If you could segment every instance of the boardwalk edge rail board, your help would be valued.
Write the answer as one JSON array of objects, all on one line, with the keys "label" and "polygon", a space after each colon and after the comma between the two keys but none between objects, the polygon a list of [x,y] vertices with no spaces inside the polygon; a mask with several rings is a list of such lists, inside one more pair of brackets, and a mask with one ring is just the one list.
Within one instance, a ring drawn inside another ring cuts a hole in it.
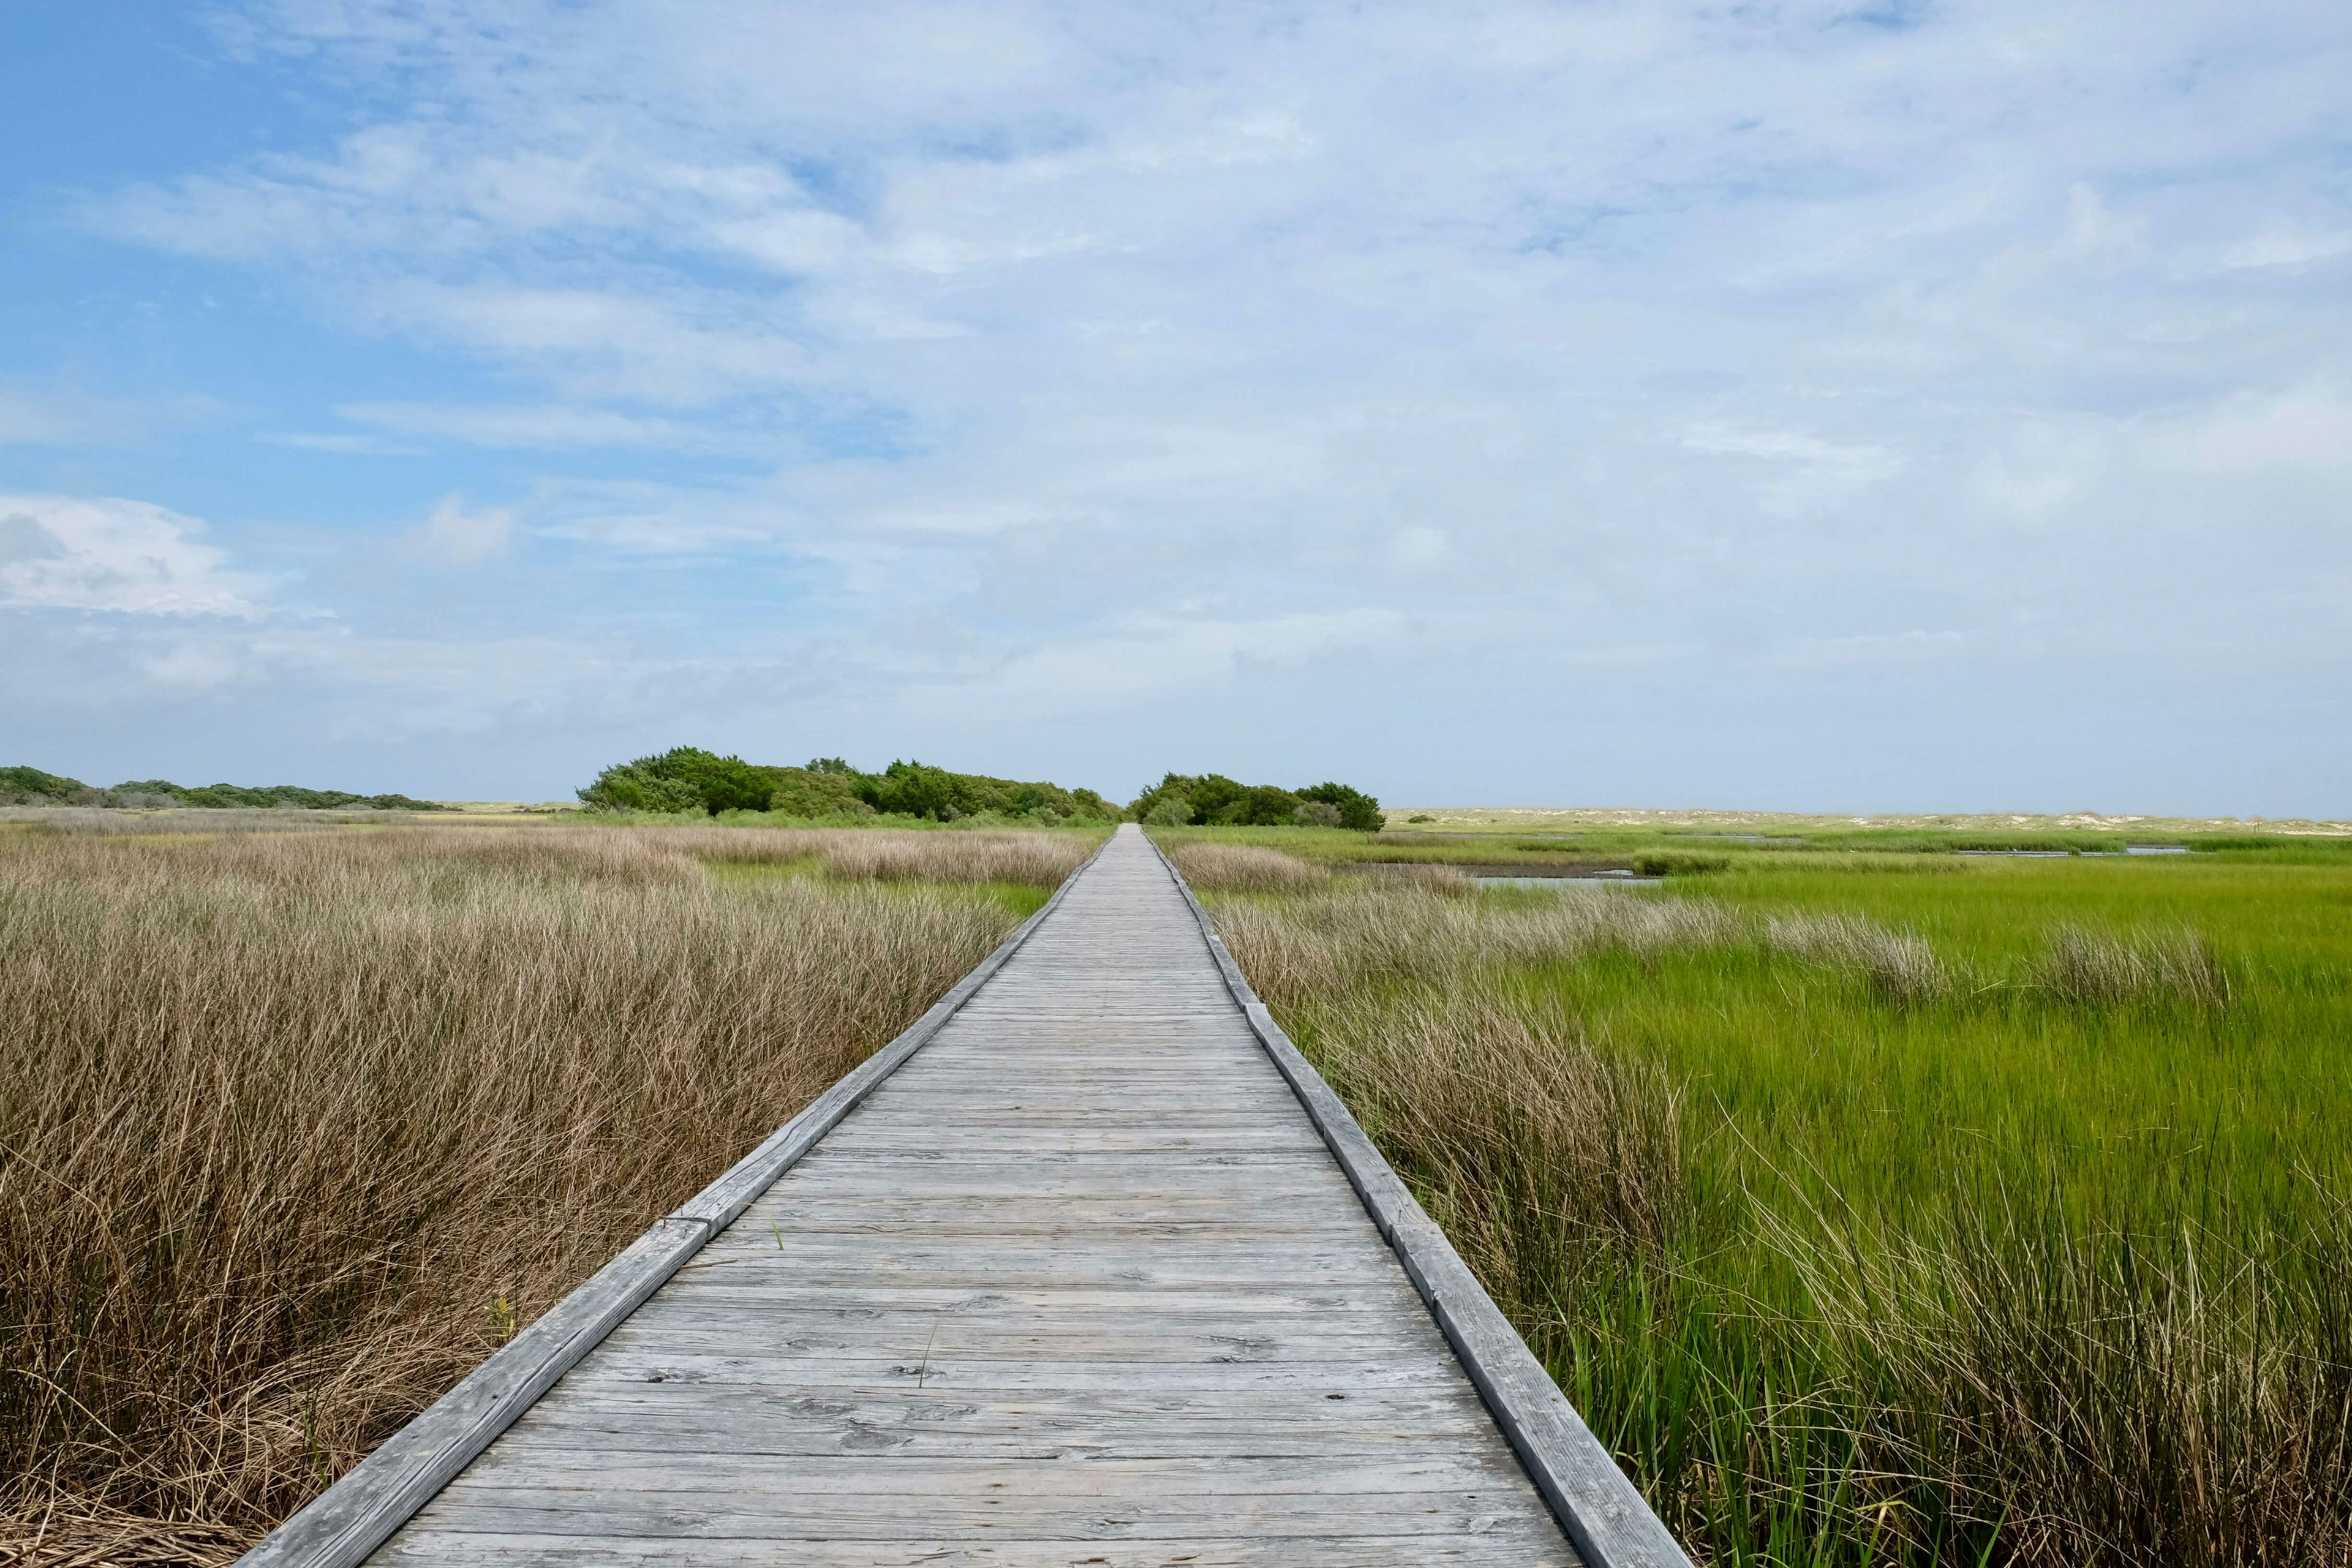
[{"label": "boardwalk edge rail board", "polygon": [[659,1220],[597,1272],[239,1559],[236,1568],[355,1568],[479,1455],[536,1401],[934,1036],[1034,934],[1109,843],[1108,837],[1057,887],[1046,902],[911,1026],[864,1061],[694,1197]]},{"label": "boardwalk edge rail board", "polygon": [[1230,990],[1261,1044],[1291,1088],[1451,1344],[1475,1386],[1572,1543],[1591,1568],[1690,1568],[1690,1560],[1641,1493],[1624,1474],[1335,1093],[1273,1018],[1217,934],[1212,919],[1163,848],[1146,834],[1161,864],[1181,891]]}]

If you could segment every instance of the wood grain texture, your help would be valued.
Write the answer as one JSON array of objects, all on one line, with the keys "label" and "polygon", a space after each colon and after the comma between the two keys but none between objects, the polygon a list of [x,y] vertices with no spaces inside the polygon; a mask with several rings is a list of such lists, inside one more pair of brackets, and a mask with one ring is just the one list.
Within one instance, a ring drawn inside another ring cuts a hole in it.
[{"label": "wood grain texture", "polygon": [[1221,975],[1259,1042],[1292,1089],[1437,1321],[1517,1453],[1585,1559],[1598,1568],[1691,1568],[1686,1554],[1607,1452],[1339,1099],[1272,1017],[1215,932],[1212,918],[1170,864],[1169,869],[1193,916]]},{"label": "wood grain texture", "polygon": [[911,1026],[836,1084],[684,1206],[656,1223],[583,1285],[241,1558],[237,1568],[357,1568],[429,1499],[476,1458],[572,1367],[691,1259],[704,1245],[879,1083],[932,1037],[1046,921],[1077,879],[1076,873],[1034,914]]},{"label": "wood grain texture", "polygon": [[715,1232],[373,1552],[379,1565],[1030,1563],[1575,1564],[1580,1558],[1464,1363],[1303,1097],[1245,1012],[1187,893],[1143,837],[1128,827],[1110,843],[887,1071],[835,1098],[817,1131],[789,1127],[669,1223]]}]

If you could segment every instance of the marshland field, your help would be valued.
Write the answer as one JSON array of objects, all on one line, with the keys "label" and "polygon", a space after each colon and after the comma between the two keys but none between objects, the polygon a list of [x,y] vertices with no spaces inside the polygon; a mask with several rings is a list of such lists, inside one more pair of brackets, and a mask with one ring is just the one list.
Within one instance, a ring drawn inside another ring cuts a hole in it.
[{"label": "marshland field", "polygon": [[[1729,1563],[2306,1563],[2352,1558],[2352,837],[2319,825],[1707,817],[1391,813],[1389,829],[1158,827],[1257,988],[1408,1179],[1601,1436],[1702,1561]],[[0,1562],[224,1563],[925,1007],[1035,908],[1108,827],[796,826],[753,812],[727,820],[353,820],[331,814],[51,812],[0,829]]]},{"label": "marshland field", "polygon": [[[1304,833],[1160,829],[1257,988],[1410,1181],[1600,1434],[1698,1554],[1722,1563],[2292,1563],[2352,1561],[2352,837],[2186,825],[1586,822],[1540,832],[1509,819],[1435,821],[1353,841]],[[1559,880],[1612,872],[1656,873],[1655,883]]]},{"label": "marshland field", "polygon": [[226,1563],[458,1379],[489,1352],[913,1019],[993,947],[1091,850],[1100,833],[782,832],[707,827],[282,826],[280,813],[205,818],[253,831],[141,833],[139,815],[95,812],[0,828],[0,1563]]}]

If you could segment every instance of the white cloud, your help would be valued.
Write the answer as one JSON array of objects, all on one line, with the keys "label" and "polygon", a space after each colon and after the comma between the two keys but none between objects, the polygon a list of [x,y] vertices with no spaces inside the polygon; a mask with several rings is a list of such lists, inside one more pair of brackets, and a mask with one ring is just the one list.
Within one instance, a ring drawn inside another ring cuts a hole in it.
[{"label": "white cloud", "polygon": [[2109,470],[2111,434],[2085,421],[2028,420],[2005,440],[1989,441],[1990,449],[1976,462],[1973,489],[1996,512],[2038,521],[2063,513],[2069,504],[2094,494]]},{"label": "white cloud", "polygon": [[[484,405],[415,403],[360,403],[339,405],[334,412],[342,417],[403,437],[500,448],[633,447],[658,445],[672,449],[704,450],[727,444],[723,434],[672,419],[632,416],[607,409],[565,405]],[[300,438],[308,446],[340,439],[356,444],[340,450],[409,450],[371,437]]]},{"label": "white cloud", "polygon": [[351,456],[425,456],[425,448],[370,435],[327,432],[268,432],[256,437],[265,444],[293,449]]},{"label": "white cloud", "polygon": [[2273,468],[2341,468],[2352,465],[2352,402],[2329,389],[2313,386],[2273,396],[2242,395],[2200,421],[2189,433],[2179,453],[2191,467],[2219,472]]},{"label": "white cloud", "polygon": [[217,687],[235,678],[240,669],[236,651],[217,641],[182,641],[140,662],[150,678],[162,686],[184,690],[199,691]]},{"label": "white cloud", "polygon": [[[450,622],[400,612],[465,604],[484,641],[320,661],[393,705],[576,701],[552,664],[593,646],[603,690],[730,687],[712,712],[760,711],[833,679],[877,725],[980,712],[1006,691],[1042,715],[1058,690],[1139,712],[1213,689],[1222,721],[1285,735],[1283,681],[1251,687],[1248,667],[1412,648],[1412,673],[1459,693],[1507,671],[1641,668],[1667,713],[1703,695],[1706,658],[1776,668],[1962,668],[2021,624],[2065,626],[2067,657],[2097,660],[2171,642],[2261,664],[2261,649],[2342,647],[2341,623],[2286,603],[2345,574],[2341,269],[2352,222],[2326,149],[2342,144],[2352,25],[2338,7],[2164,0],[2131,26],[2013,0],[1916,11],[1909,28],[1855,26],[1843,0],[1623,10],[1502,1],[1466,12],[1037,7],[1022,0],[836,7],[717,0],[673,15],[605,1],[256,1],[237,47],[331,96],[349,135],[278,124],[280,152],[95,195],[79,210],[102,232],[222,260],[316,312],[323,405],[255,417],[263,440],[324,453],[427,455],[369,477],[426,485],[383,516],[331,495],[300,545],[350,626]],[[478,571],[365,575],[385,544],[353,523],[402,529],[403,548]],[[298,662],[236,647],[237,680]]]},{"label": "white cloud", "polygon": [[461,496],[453,493],[442,499],[421,528],[418,537],[421,547],[430,558],[458,564],[474,564],[503,551],[514,532],[514,517],[510,510],[493,508],[467,510]]},{"label": "white cloud", "polygon": [[1688,450],[1713,455],[1754,458],[1768,466],[1767,476],[1759,481],[1758,489],[1764,510],[1777,515],[1801,515],[1843,506],[1902,471],[1906,461],[1900,451],[1876,444],[1837,444],[1801,431],[1747,428],[1710,419],[1686,428],[1680,444]]},{"label": "white cloud", "polygon": [[1968,638],[1958,631],[1930,631],[1917,628],[1892,634],[1865,634],[1832,637],[1800,637],[1782,657],[1783,662],[1799,667],[1832,668],[1864,668],[1946,661],[1963,656],[1968,650]]},{"label": "white cloud", "polygon": [[1030,650],[971,675],[958,685],[980,685],[991,700],[1026,713],[1057,702],[1105,703],[1221,680],[1255,663],[1290,672],[1322,656],[1396,641],[1407,632],[1407,620],[1391,609],[1366,606],[1332,612],[1284,614],[1255,621],[1154,614],[1124,618],[1073,642]]},{"label": "white cloud", "polygon": [[2316,263],[2352,254],[2352,230],[2315,233],[2276,226],[2233,244],[2221,253],[2218,265],[2223,270],[2276,269],[2297,273]]},{"label": "white cloud", "polygon": [[124,500],[0,494],[0,606],[152,615],[252,616],[260,613],[260,580],[226,568],[224,552],[200,542],[204,524],[152,504]]},{"label": "white cloud", "polygon": [[0,444],[65,444],[79,438],[86,433],[80,423],[49,401],[0,390]]},{"label": "white cloud", "polygon": [[1422,571],[1434,567],[1444,562],[1448,552],[1448,538],[1443,530],[1416,524],[1399,531],[1389,542],[1388,553],[1391,563],[1402,571]]}]

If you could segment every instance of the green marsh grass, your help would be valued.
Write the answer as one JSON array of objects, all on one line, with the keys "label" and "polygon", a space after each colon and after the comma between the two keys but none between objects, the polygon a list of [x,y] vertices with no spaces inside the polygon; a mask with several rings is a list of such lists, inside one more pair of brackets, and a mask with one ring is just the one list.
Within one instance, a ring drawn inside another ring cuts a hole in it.
[{"label": "green marsh grass", "polygon": [[1473,900],[1358,877],[1306,896],[1219,896],[1213,909],[1237,958],[1678,1532],[1708,1562],[1751,1563],[2292,1563],[2352,1562],[2352,860],[2322,851],[2044,859],[1760,854],[1662,888],[1484,892]]}]

